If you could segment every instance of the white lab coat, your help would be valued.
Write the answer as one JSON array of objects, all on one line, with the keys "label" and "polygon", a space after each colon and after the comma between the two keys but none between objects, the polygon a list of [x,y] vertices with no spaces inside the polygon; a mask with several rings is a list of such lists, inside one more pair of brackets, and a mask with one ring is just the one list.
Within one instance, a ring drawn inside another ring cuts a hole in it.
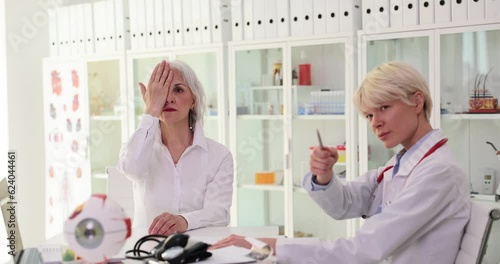
[{"label": "white lab coat", "polygon": [[[470,216],[470,206],[468,181],[463,171],[453,158],[450,150],[446,144],[415,166],[428,150],[444,137],[442,131],[438,130],[429,135],[407,161],[401,164],[398,173],[392,178],[392,169],[388,170],[376,193],[376,197],[370,210],[374,213],[380,205],[383,212],[368,218],[353,238],[330,241],[321,241],[317,239],[279,239],[277,243],[277,255],[280,263],[377,263],[386,259],[393,263],[407,264],[412,263],[454,263],[463,233]],[[367,211],[370,193],[379,174],[385,167],[369,171],[355,180],[344,185],[335,177],[327,190],[311,191],[310,195],[323,209],[326,213],[336,219],[345,219],[359,217]],[[395,165],[394,156],[385,166]]]}]

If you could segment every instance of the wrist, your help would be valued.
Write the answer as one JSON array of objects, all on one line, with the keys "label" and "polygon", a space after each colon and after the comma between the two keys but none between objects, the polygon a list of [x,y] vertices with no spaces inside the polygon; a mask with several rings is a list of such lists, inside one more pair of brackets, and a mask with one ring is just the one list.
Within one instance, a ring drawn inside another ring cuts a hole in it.
[{"label": "wrist", "polygon": [[313,177],[312,179],[315,184],[322,185],[328,185],[332,179],[333,177],[333,173],[330,175],[313,175]]},{"label": "wrist", "polygon": [[161,111],[159,111],[155,109],[153,109],[149,107],[147,107],[146,109],[145,107],[144,114],[148,114],[154,117],[158,117],[159,118]]}]

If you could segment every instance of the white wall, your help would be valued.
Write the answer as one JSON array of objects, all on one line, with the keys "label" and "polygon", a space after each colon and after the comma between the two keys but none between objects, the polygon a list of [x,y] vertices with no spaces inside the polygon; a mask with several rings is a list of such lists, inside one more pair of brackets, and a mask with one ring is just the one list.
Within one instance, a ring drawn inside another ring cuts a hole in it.
[{"label": "white wall", "polygon": [[[43,108],[42,77],[42,58],[48,56],[49,52],[48,39],[48,22],[45,4],[49,0],[5,0],[6,10],[7,53],[7,70],[9,130],[9,148],[17,152],[17,179],[18,183],[17,196],[19,209],[17,215],[24,246],[33,247],[44,241],[45,216],[44,201],[45,193],[44,188],[45,166]],[[1,153],[2,157],[7,154]]]}]

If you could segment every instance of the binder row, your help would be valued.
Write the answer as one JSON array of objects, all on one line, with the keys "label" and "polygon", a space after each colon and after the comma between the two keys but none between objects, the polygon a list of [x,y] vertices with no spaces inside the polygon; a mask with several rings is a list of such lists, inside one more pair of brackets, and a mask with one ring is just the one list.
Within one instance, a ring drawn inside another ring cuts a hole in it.
[{"label": "binder row", "polygon": [[224,42],[231,40],[230,21],[231,17],[230,12],[230,0],[129,0],[130,19],[131,49],[138,50],[179,46],[199,45],[204,44]]},{"label": "binder row", "polygon": [[369,32],[374,32],[379,29],[384,28],[399,28],[411,26],[473,21],[482,21],[486,20],[493,21],[500,21],[500,0],[362,0],[363,16],[363,30]]},{"label": "binder row", "polygon": [[88,3],[60,7],[54,10],[49,10],[49,24],[51,56],[60,56],[111,53],[129,49],[140,50],[180,46],[198,45],[231,41],[270,39],[294,36],[304,36],[328,34],[340,32],[354,32],[359,29],[369,32],[375,32],[380,29],[432,24],[487,20],[500,21],[500,0],[273,0],[269,1],[263,0],[104,0]]},{"label": "binder row", "polygon": [[59,56],[111,53],[128,49],[137,50],[194,45],[223,42],[231,40],[230,20],[231,16],[230,0],[104,0],[91,3],[65,6],[49,11],[50,22],[49,23],[51,56]]},{"label": "binder row", "polygon": [[305,36],[327,34],[341,32],[354,32],[361,28],[361,4],[360,0],[274,0],[270,1],[262,0],[231,0],[231,9],[232,21],[231,25],[232,33],[232,40],[236,41],[245,40],[254,40],[279,38],[293,36]]},{"label": "binder row", "polygon": [[63,6],[53,10],[49,10],[49,30],[50,52],[51,56],[62,56],[109,53],[110,52],[122,51],[129,48],[128,43],[128,22],[126,18],[128,15],[128,6],[125,0],[108,0],[68,6]]}]

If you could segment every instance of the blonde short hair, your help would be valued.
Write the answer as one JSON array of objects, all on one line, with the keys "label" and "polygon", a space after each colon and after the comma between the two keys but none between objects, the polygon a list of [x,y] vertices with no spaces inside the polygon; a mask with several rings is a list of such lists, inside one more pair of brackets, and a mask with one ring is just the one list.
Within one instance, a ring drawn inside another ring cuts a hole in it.
[{"label": "blonde short hair", "polygon": [[367,108],[379,107],[384,102],[396,100],[400,100],[409,105],[416,105],[410,98],[417,91],[421,92],[424,98],[424,112],[428,121],[430,118],[432,107],[432,101],[429,90],[428,83],[420,73],[412,66],[402,62],[394,61],[382,64],[371,71],[367,74],[361,85],[356,91],[353,98],[353,102],[360,113],[364,113]]}]

